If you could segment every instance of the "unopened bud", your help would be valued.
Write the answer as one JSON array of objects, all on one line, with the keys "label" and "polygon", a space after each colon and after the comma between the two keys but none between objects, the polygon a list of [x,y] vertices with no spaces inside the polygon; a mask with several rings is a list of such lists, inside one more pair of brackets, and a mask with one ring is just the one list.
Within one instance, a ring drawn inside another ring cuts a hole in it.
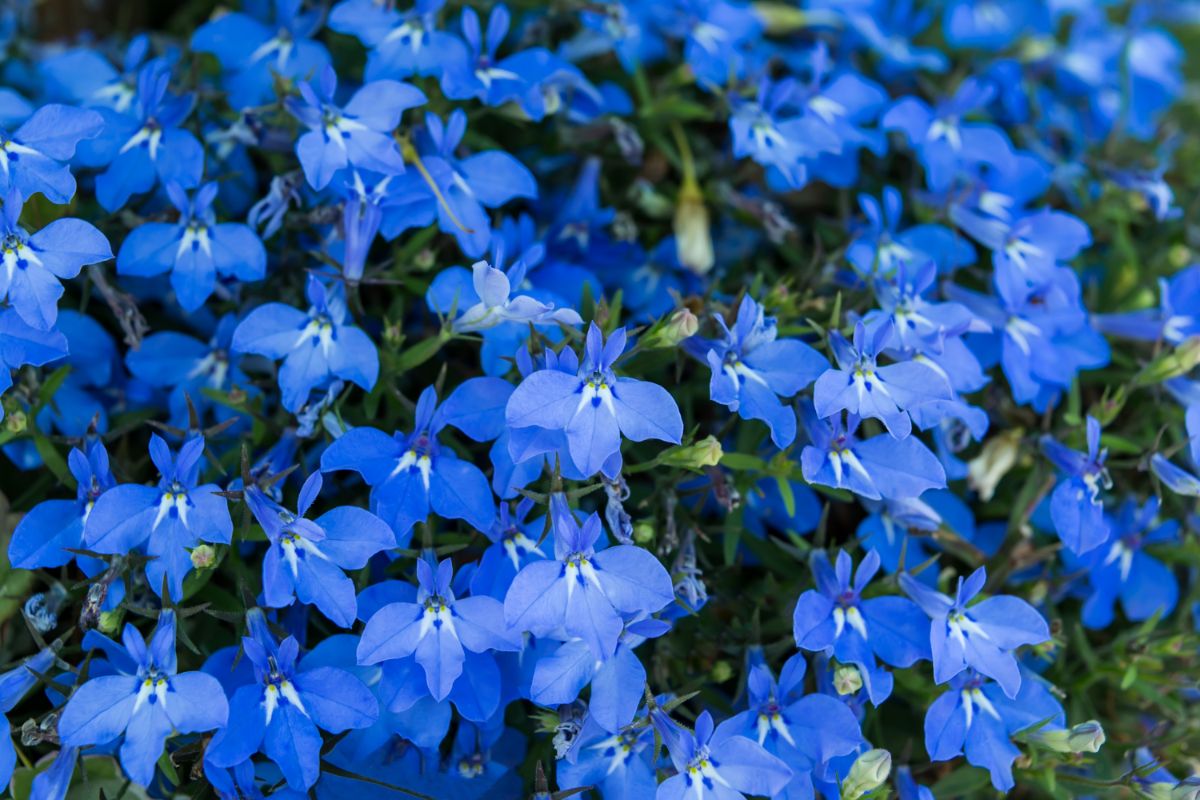
[{"label": "unopened bud", "polygon": [[1159,384],[1167,380],[1187,374],[1200,364],[1200,336],[1192,336],[1181,342],[1171,351],[1163,354],[1142,368],[1133,378],[1135,386],[1141,387]]},{"label": "unopened bud", "polygon": [[718,660],[714,665],[711,671],[711,677],[714,682],[721,683],[727,681],[733,677],[733,669],[730,663],[725,660]]},{"label": "unopened bud", "polygon": [[681,445],[670,449],[661,456],[660,463],[667,465],[693,470],[699,472],[705,468],[717,465],[723,455],[723,451],[719,441],[713,435],[709,436],[690,445]]},{"label": "unopened bud", "polygon": [[24,432],[27,426],[27,417],[24,411],[20,410],[12,410],[6,417],[4,421],[5,430],[9,433],[18,434]]},{"label": "unopened bud", "polygon": [[202,544],[191,550],[190,559],[193,567],[198,570],[209,568],[215,565],[216,559],[216,552],[214,548],[207,544]]},{"label": "unopened bud", "polygon": [[968,482],[971,488],[977,492],[984,503],[990,501],[1000,480],[1015,466],[1020,450],[1020,444],[1024,431],[1018,428],[1003,432],[988,439],[983,445],[979,454],[968,463]]},{"label": "unopened bud", "polygon": [[685,340],[696,334],[699,328],[699,321],[689,309],[683,308],[677,310],[666,320],[649,331],[641,340],[643,348],[651,349],[676,347]]},{"label": "unopened bud", "polygon": [[841,665],[834,671],[833,682],[834,687],[839,695],[853,695],[863,688],[862,676],[857,667],[852,665]]},{"label": "unopened bud", "polygon": [[842,785],[841,792],[841,800],[856,800],[875,790],[887,780],[891,772],[892,758],[887,750],[875,748],[867,751],[858,757]]},{"label": "unopened bud", "polygon": [[1097,753],[1106,740],[1105,733],[1100,723],[1095,719],[1075,725],[1071,728],[1068,741],[1073,752],[1080,752]]},{"label": "unopened bud", "polygon": [[694,182],[685,182],[678,196],[674,220],[674,231],[679,262],[686,268],[697,274],[704,274],[711,270],[715,262],[709,215],[699,188]]},{"label": "unopened bud", "polygon": [[102,633],[111,634],[118,632],[123,615],[118,611],[105,611],[100,614],[97,623],[97,627]]},{"label": "unopened bud", "polygon": [[647,522],[639,522],[634,525],[633,534],[633,538],[634,542],[640,545],[646,545],[654,539],[655,531],[653,525]]}]

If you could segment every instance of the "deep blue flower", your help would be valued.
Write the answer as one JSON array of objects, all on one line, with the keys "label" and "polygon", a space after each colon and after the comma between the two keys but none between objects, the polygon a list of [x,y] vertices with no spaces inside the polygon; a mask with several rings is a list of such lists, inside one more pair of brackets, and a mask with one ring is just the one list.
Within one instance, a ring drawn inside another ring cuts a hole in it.
[{"label": "deep blue flower", "polygon": [[105,236],[91,224],[77,218],[59,218],[32,235],[18,224],[25,200],[19,189],[12,188],[4,197],[3,214],[0,226],[0,299],[7,299],[20,318],[28,325],[39,330],[49,331],[58,317],[57,302],[64,292],[61,281],[76,277],[85,265],[103,262],[112,258],[111,248]]},{"label": "deep blue flower", "polygon": [[930,638],[935,682],[945,683],[966,670],[972,669],[994,679],[1009,698],[1016,698],[1022,679],[1013,651],[1022,645],[1043,643],[1050,638],[1048,625],[1042,615],[1021,598],[1004,595],[993,596],[968,607],[969,603],[980,593],[986,580],[986,570],[981,567],[966,578],[959,578],[955,597],[951,598],[929,587],[905,573],[900,576],[900,585],[931,619]]},{"label": "deep blue flower", "polygon": [[1046,724],[1051,728],[1063,728],[1065,716],[1061,705],[1042,678],[1031,673],[1017,674],[1020,692],[1009,692],[973,670],[967,670],[951,681],[950,689],[933,702],[926,715],[924,724],[926,748],[932,761],[945,761],[965,753],[968,763],[989,770],[993,786],[1003,793],[1013,788],[1012,763],[1021,754],[1012,741],[1012,734],[1024,729]]},{"label": "deep blue flower", "polygon": [[602,533],[600,518],[593,512],[581,526],[575,518],[563,495],[552,496],[551,515],[554,534],[554,558],[534,561],[522,568],[512,583],[504,602],[505,620],[514,629],[557,638],[577,637],[584,640],[597,660],[613,656],[624,626],[623,617],[631,619],[659,611],[675,599],[670,576],[654,556],[642,548],[631,545],[618,545],[597,551],[594,546]]},{"label": "deep blue flower", "polygon": [[863,740],[858,721],[844,702],[824,694],[804,695],[805,660],[801,654],[794,655],[785,662],[777,683],[768,666],[755,660],[761,658],[761,653],[752,651],[750,657],[752,662],[747,679],[747,709],[735,715],[726,723],[733,732],[757,742],[770,754],[777,757],[791,768],[794,776],[782,792],[773,796],[787,799],[813,797],[813,780],[837,781],[831,760],[857,751]]},{"label": "deep blue flower", "polygon": [[725,405],[745,419],[761,419],[770,427],[772,440],[778,448],[787,448],[795,438],[796,418],[794,408],[780,402],[777,396],[790,397],[802,390],[829,368],[827,360],[811,347],[798,339],[777,339],[775,319],[764,315],[764,310],[751,296],[745,295],[739,305],[732,331],[719,314],[715,316],[724,338],[715,340],[693,339],[685,343],[688,351],[705,360],[711,369],[710,394],[713,401]]},{"label": "deep blue flower", "polygon": [[750,795],[774,796],[785,789],[794,774],[786,763],[740,732],[741,725],[730,719],[715,728],[711,714],[706,710],[697,718],[694,731],[689,731],[676,723],[659,709],[650,712],[654,727],[662,737],[677,773],[660,784],[656,792],[656,800],[734,800]]},{"label": "deep blue flower", "polygon": [[160,181],[164,184],[174,182],[186,189],[199,184],[203,170],[203,147],[193,134],[181,127],[192,110],[195,98],[190,94],[177,96],[169,93],[170,67],[163,61],[151,61],[138,73],[136,98],[127,114],[105,109],[99,110],[104,119],[103,131],[89,145],[89,160],[108,166],[96,179],[96,196],[102,207],[111,212],[123,207],[131,195],[149,192]]},{"label": "deep blue flower", "polygon": [[624,328],[619,328],[605,341],[599,327],[592,323],[587,334],[585,357],[576,376],[554,369],[540,369],[526,377],[509,399],[506,414],[507,423],[514,428],[534,427],[565,432],[574,465],[587,477],[602,469],[612,478],[619,471],[621,437],[636,441],[655,439],[678,444],[682,435],[682,421],[674,400],[666,390],[652,383],[614,375],[613,366],[625,349],[626,335]]},{"label": "deep blue flower", "polygon": [[14,531],[9,545],[8,556],[12,566],[22,569],[51,568],[67,564],[76,556],[67,550],[83,548],[84,526],[98,498],[117,484],[110,470],[108,452],[98,439],[86,445],[86,450],[72,449],[68,455],[68,465],[77,483],[76,500],[44,500],[24,515]]},{"label": "deep blue flower", "polygon": [[217,767],[232,768],[261,751],[276,764],[290,788],[302,792],[307,791],[319,778],[322,745],[321,730],[336,733],[370,726],[378,716],[378,705],[370,690],[356,677],[346,670],[329,666],[308,666],[305,660],[298,664],[299,644],[291,635],[277,645],[264,623],[251,626],[252,635],[242,639],[243,650],[253,669],[253,680],[237,689],[231,697],[229,724],[215,735],[205,751],[206,761]]},{"label": "deep blue flower", "polygon": [[497,599],[483,595],[457,598],[452,590],[453,568],[450,559],[443,560],[435,569],[426,559],[417,559],[419,588],[414,602],[391,603],[378,610],[368,621],[357,649],[359,663],[368,664],[413,656],[424,671],[429,691],[436,701],[445,699],[463,671],[467,650],[477,653],[520,650],[519,636],[509,632],[504,619],[504,607]]},{"label": "deep blue flower", "polygon": [[861,418],[873,417],[881,420],[893,436],[901,440],[911,433],[912,421],[907,410],[928,401],[949,399],[954,394],[945,377],[926,363],[914,360],[900,361],[880,367],[876,361],[883,351],[892,346],[896,338],[894,325],[885,321],[870,333],[862,322],[857,322],[852,345],[838,330],[830,332],[830,342],[838,367],[824,372],[816,381],[813,392],[813,402],[818,415],[826,419],[844,410]]},{"label": "deep blue flower", "polygon": [[534,506],[533,501],[527,497],[520,500],[515,509],[510,510],[510,503],[500,503],[498,516],[492,526],[483,531],[491,542],[480,558],[471,579],[471,594],[487,595],[503,601],[509,587],[518,572],[528,563],[547,558],[546,553],[539,541],[544,525],[544,517],[533,520],[526,519]]},{"label": "deep blue flower", "polygon": [[265,276],[267,257],[262,242],[252,228],[242,223],[217,223],[213,206],[218,186],[214,183],[203,184],[191,199],[177,183],[168,183],[165,188],[170,201],[180,214],[177,224],[148,222],[132,230],[122,244],[117,257],[118,274],[147,277],[169,272],[178,302],[188,313],[197,310],[213,292],[218,277],[249,281],[261,280]]},{"label": "deep blue flower", "polygon": [[1097,420],[1089,416],[1086,421],[1087,439],[1087,454],[1072,450],[1046,435],[1041,440],[1041,449],[1063,474],[1051,497],[1051,513],[1057,535],[1070,550],[1077,554],[1083,554],[1103,544],[1109,537],[1109,527],[1104,515],[1102,490],[1111,489],[1112,482],[1105,465],[1107,450],[1100,447],[1100,426]]},{"label": "deep blue flower", "polygon": [[1165,617],[1174,610],[1179,598],[1179,583],[1172,569],[1144,549],[1148,545],[1161,545],[1177,542],[1179,537],[1179,521],[1174,519],[1158,520],[1159,501],[1152,497],[1140,508],[1132,498],[1122,504],[1116,516],[1110,519],[1111,537],[1083,558],[1073,558],[1064,552],[1069,568],[1086,570],[1090,591],[1082,610],[1082,622],[1090,628],[1106,628],[1113,622],[1118,599],[1128,620],[1138,622],[1148,619],[1157,613]]},{"label": "deep blue flower", "polygon": [[890,696],[893,676],[876,665],[876,657],[895,667],[907,667],[919,660],[930,658],[927,618],[916,604],[904,597],[884,596],[863,599],[862,593],[879,568],[880,556],[872,549],[863,559],[852,582],[850,556],[844,551],[839,551],[835,570],[822,550],[818,551],[810,563],[818,587],[800,595],[793,616],[793,628],[797,646],[806,650],[818,650],[830,653],[841,663],[856,666],[873,703],[877,705]]},{"label": "deep blue flower", "polygon": [[[0,309],[0,397],[12,386],[12,371],[26,365],[41,366],[65,357],[68,352],[68,341],[60,331],[40,329],[27,324],[12,307]],[[3,418],[4,408],[0,403],[0,419]]]},{"label": "deep blue flower", "polygon": [[202,672],[178,672],[176,656],[176,622],[173,610],[162,610],[153,637],[146,643],[132,625],[126,624],[121,645],[92,630],[84,635],[84,649],[102,649],[113,673],[91,678],[72,694],[58,720],[58,734],[64,746],[105,745],[124,735],[119,752],[122,766],[133,781],[145,787],[151,783],[166,740],[174,733],[199,733],[225,726],[229,709],[224,691],[216,679]]},{"label": "deep blue flower", "polygon": [[247,11],[256,6],[260,13],[226,12],[198,27],[191,37],[191,49],[213,54],[224,68],[223,80],[229,104],[236,110],[264,104],[274,99],[276,76],[294,81],[310,76],[329,64],[330,58],[325,46],[310,38],[320,26],[321,12],[316,9],[301,11],[302,0],[276,0],[272,3],[247,4]]},{"label": "deep blue flower", "polygon": [[368,391],[372,389],[378,376],[379,362],[375,346],[365,332],[349,323],[347,310],[340,292],[329,291],[314,275],[309,275],[306,292],[310,307],[307,312],[279,303],[267,303],[250,312],[233,333],[232,351],[239,354],[252,353],[285,362],[278,373],[284,408],[297,412],[307,401],[311,391],[326,386],[335,379],[348,380]]},{"label": "deep blue flower", "polygon": [[610,734],[591,721],[579,734],[572,752],[576,757],[559,761],[556,768],[557,783],[564,790],[588,786],[597,787],[605,797],[652,797],[656,790],[657,782],[650,760],[654,742],[653,728],[649,725],[631,726],[616,734]]},{"label": "deep blue flower", "polygon": [[66,164],[73,156],[80,141],[97,137],[105,121],[94,111],[56,104],[39,107],[12,135],[0,129],[0,196],[8,197],[15,192],[26,198],[40,192],[53,203],[67,203],[75,196],[75,180]]},{"label": "deep blue flower", "polygon": [[472,7],[464,7],[461,18],[461,27],[465,48],[448,48],[438,55],[446,59],[442,64],[441,87],[447,97],[455,101],[477,98],[488,105],[497,106],[514,99],[528,88],[527,80],[514,63],[515,56],[497,60],[496,53],[509,31],[511,16],[505,4],[497,4],[490,10],[485,33],[481,28],[479,16]]},{"label": "deep blue flower", "polygon": [[936,456],[915,436],[897,439],[886,432],[861,442],[855,435],[859,422],[858,416],[849,415],[844,425],[840,413],[826,420],[820,419],[810,403],[801,403],[801,418],[810,441],[801,454],[801,464],[804,478],[807,482],[846,489],[869,499],[904,499],[918,497],[928,489],[945,488],[946,474]]},{"label": "deep blue flower", "polygon": [[87,548],[99,553],[126,554],[146,545],[146,552],[155,558],[147,562],[145,569],[151,589],[159,594],[166,580],[171,599],[177,602],[183,598],[183,580],[193,567],[189,551],[201,542],[230,544],[233,527],[226,500],[215,493],[220,488],[213,484],[199,485],[199,474],[205,441],[200,435],[188,439],[174,456],[164,440],[155,433],[150,442],[150,455],[161,476],[158,485],[153,487],[136,484],[123,484],[105,491],[96,501],[84,525],[84,540]]},{"label": "deep blue flower", "polygon": [[344,106],[334,105],[333,99],[338,79],[331,66],[321,68],[317,83],[301,82],[299,88],[302,99],[290,97],[285,101],[288,109],[308,130],[297,139],[296,152],[309,184],[317,190],[328,185],[335,172],[348,166],[389,175],[404,173],[404,159],[391,135],[405,110],[426,103],[425,95],[413,86],[390,80],[369,82],[358,90]]},{"label": "deep blue flower", "polygon": [[399,547],[406,546],[417,523],[425,520],[431,510],[443,517],[465,520],[477,529],[488,530],[495,517],[495,505],[486,477],[473,463],[458,458],[438,442],[437,434],[458,415],[460,410],[474,411],[471,393],[453,394],[439,409],[436,389],[427,386],[418,400],[412,434],[398,432],[390,436],[374,428],[364,427],[352,429],[339,438],[321,455],[322,471],[354,470],[371,486],[371,508],[394,529]]},{"label": "deep blue flower", "polygon": [[344,0],[333,7],[329,17],[329,27],[339,32],[356,36],[368,49],[365,77],[367,81],[408,78],[414,75],[440,76],[447,64],[464,62],[468,56],[462,42],[454,35],[437,29],[436,16],[446,0],[416,0],[414,7],[407,12],[369,0]]},{"label": "deep blue flower", "polygon": [[750,157],[776,175],[781,183],[792,189],[801,188],[808,182],[809,162],[823,152],[835,153],[843,147],[839,137],[815,115],[805,115],[796,95],[800,92],[799,82],[789,78],[776,82],[765,76],[760,81],[755,101],[737,100],[729,122],[733,139],[732,148],[734,157]]},{"label": "deep blue flower", "polygon": [[889,186],[883,189],[881,202],[866,194],[859,195],[858,203],[867,219],[867,225],[860,229],[847,247],[846,257],[862,276],[891,277],[900,265],[914,267],[917,271],[909,274],[918,275],[925,262],[933,262],[944,273],[975,261],[975,254],[972,246],[948,227],[934,223],[917,224],[901,230],[903,201],[898,190]]},{"label": "deep blue flower", "polygon": [[342,570],[364,568],[371,556],[395,546],[395,537],[387,524],[366,510],[349,506],[334,508],[314,520],[303,518],[323,487],[321,473],[315,471],[305,482],[300,491],[296,513],[292,513],[268,497],[256,485],[245,489],[245,500],[271,542],[263,561],[263,590],[266,607],[286,607],[298,599],[303,603],[313,604],[338,625],[350,628],[356,616],[355,583]]}]

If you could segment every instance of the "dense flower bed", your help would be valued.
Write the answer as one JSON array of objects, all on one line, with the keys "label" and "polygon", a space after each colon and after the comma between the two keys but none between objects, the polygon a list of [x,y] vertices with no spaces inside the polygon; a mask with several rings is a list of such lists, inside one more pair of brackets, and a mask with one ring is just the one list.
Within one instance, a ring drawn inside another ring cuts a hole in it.
[{"label": "dense flower bed", "polygon": [[246,0],[236,10],[204,1],[146,6],[153,29],[48,42],[37,3],[0,2],[0,225],[0,362],[4,585],[0,608],[0,778],[15,798],[611,798],[693,800],[991,796],[1196,798],[1197,718],[1200,408],[1200,265],[1191,267],[1200,142],[1183,55],[1200,17],[1197,3],[1078,0],[598,0],[540,3]]}]

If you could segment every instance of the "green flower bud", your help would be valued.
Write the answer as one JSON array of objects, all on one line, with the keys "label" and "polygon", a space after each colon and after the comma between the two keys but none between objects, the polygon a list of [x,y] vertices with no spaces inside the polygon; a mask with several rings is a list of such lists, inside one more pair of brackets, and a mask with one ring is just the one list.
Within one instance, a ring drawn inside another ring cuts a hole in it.
[{"label": "green flower bud", "polygon": [[1106,739],[1105,733],[1100,723],[1094,720],[1075,725],[1071,728],[1068,739],[1072,752],[1083,752],[1094,753],[1099,751]]},{"label": "green flower bud", "polygon": [[856,800],[873,791],[883,784],[889,777],[893,758],[888,751],[876,748],[863,753],[855,762],[841,788],[841,800]]},{"label": "green flower bud", "polygon": [[697,274],[706,274],[714,266],[715,258],[708,211],[699,187],[694,181],[685,181],[678,196],[674,220],[674,229],[678,259],[683,266]]},{"label": "green flower bud", "polygon": [[676,446],[663,453],[659,462],[665,465],[700,471],[707,467],[715,466],[719,462],[723,454],[720,442],[711,435],[690,445]]},{"label": "green flower bud", "polygon": [[98,620],[97,627],[102,633],[109,634],[114,634],[119,630],[123,615],[120,611],[107,611],[101,613]]},{"label": "green flower bud", "polygon": [[191,550],[190,559],[193,566],[197,570],[209,568],[215,565],[216,561],[216,550],[210,545],[206,544],[202,544]]},{"label": "green flower bud", "polygon": [[833,681],[834,686],[839,695],[851,695],[862,689],[863,683],[861,674],[856,666],[850,665],[841,665],[835,671]]},{"label": "green flower bud", "polygon": [[1200,800],[1200,776],[1192,776],[1184,780],[1172,789],[1170,793],[1170,800]]},{"label": "green flower bud", "polygon": [[5,429],[8,433],[19,434],[26,430],[28,420],[24,410],[13,410],[7,414],[4,421]]},{"label": "green flower bud", "polygon": [[727,681],[733,677],[733,669],[730,663],[725,660],[719,660],[714,665],[711,671],[711,677],[714,682],[721,683]]},{"label": "green flower bud", "polygon": [[697,333],[699,326],[699,321],[689,309],[683,308],[677,310],[666,320],[652,328],[642,339],[642,346],[647,349],[664,348],[673,348],[678,346],[681,342]]}]

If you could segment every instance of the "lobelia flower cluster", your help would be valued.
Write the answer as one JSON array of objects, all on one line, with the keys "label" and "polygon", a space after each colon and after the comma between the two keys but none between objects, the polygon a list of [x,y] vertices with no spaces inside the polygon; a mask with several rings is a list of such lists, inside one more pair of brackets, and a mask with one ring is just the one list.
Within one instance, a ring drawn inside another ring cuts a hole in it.
[{"label": "lobelia flower cluster", "polygon": [[40,4],[0,3],[0,490],[5,598],[0,602],[0,783],[12,798],[564,798],[698,800],[994,796],[1200,796],[1195,765],[1200,467],[1200,258],[1188,200],[1200,187],[1200,135],[1183,57],[1200,24],[1197,2],[604,0],[560,4],[384,0],[187,2],[155,11],[162,29],[50,39]]}]

